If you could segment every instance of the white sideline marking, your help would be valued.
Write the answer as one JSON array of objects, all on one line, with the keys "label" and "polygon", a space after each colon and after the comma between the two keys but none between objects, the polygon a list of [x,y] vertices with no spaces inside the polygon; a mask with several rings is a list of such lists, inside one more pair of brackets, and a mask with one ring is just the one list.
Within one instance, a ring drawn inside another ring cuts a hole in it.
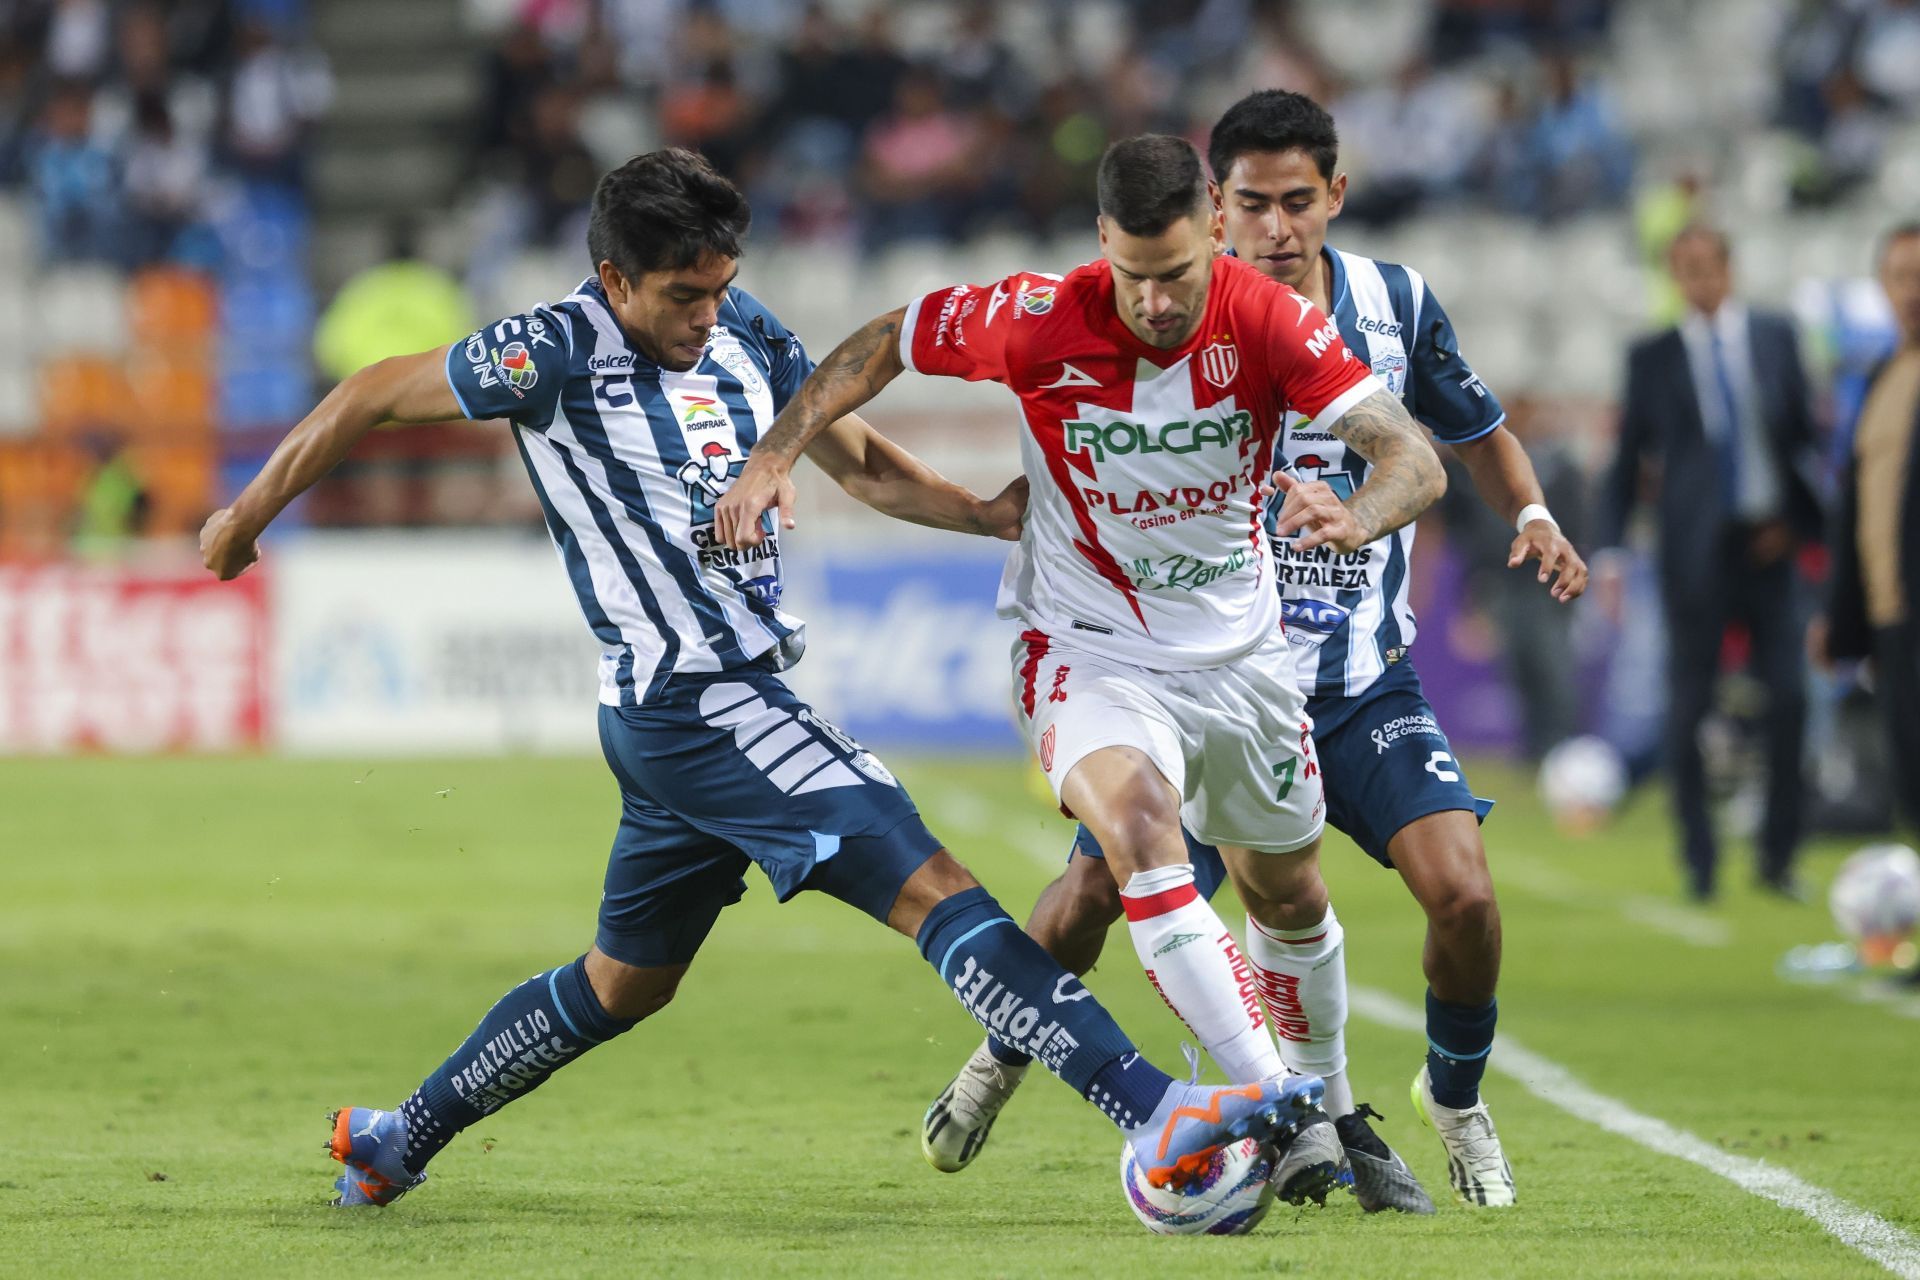
[{"label": "white sideline marking", "polygon": [[1503,862],[1495,868],[1495,885],[1511,885],[1536,898],[1582,909],[1613,904],[1626,920],[1696,947],[1713,948],[1729,946],[1733,932],[1727,922],[1677,904],[1646,896],[1619,898],[1576,881],[1553,870],[1524,863]]},{"label": "white sideline marking", "polygon": [[1845,998],[1856,1003],[1879,1006],[1896,1015],[1920,1020],[1920,996],[1906,994],[1879,981],[1863,984],[1855,984],[1844,989]]},{"label": "white sideline marking", "polygon": [[[1503,1034],[1489,1060],[1489,1068],[1515,1080],[1534,1095],[1569,1113],[1654,1151],[1693,1163],[1779,1206],[1805,1214],[1841,1242],[1905,1280],[1920,1280],[1920,1239],[1872,1213],[1763,1160],[1728,1153],[1698,1137],[1591,1089],[1565,1068],[1518,1045]],[[1349,1008],[1370,1020],[1392,1028],[1425,1034],[1424,1013],[1382,991],[1356,986],[1349,989]]]}]

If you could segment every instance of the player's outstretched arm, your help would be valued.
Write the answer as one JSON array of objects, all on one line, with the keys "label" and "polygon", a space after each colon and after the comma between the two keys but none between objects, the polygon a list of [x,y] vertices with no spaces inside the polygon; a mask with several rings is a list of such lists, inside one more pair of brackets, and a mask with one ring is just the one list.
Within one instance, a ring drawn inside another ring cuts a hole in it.
[{"label": "player's outstretched arm", "polygon": [[948,479],[855,414],[834,421],[806,450],[806,456],[837,482],[846,493],[875,510],[898,519],[935,528],[1013,540],[1019,538],[1028,494],[1026,477],[1018,477],[993,499],[984,499]]},{"label": "player's outstretched arm", "polygon": [[746,465],[715,508],[716,535],[722,543],[741,549],[762,542],[761,518],[768,509],[778,509],[783,528],[793,528],[791,513],[795,494],[790,478],[793,462],[826,427],[860,408],[904,369],[899,350],[899,335],[907,313],[904,307],[876,318],[841,343],[815,369],[750,452]]},{"label": "player's outstretched arm", "polygon": [[465,417],[445,374],[446,346],[436,350],[386,359],[354,373],[337,385],[282,441],[259,473],[230,505],[212,514],[201,531],[200,542],[204,565],[224,581],[237,576],[258,560],[257,539],[273,519],[293,500],[331,470],[365,434],[384,422],[440,422]]},{"label": "player's outstretched arm", "polygon": [[1507,522],[1516,523],[1526,516],[1511,547],[1508,568],[1517,568],[1530,559],[1539,561],[1538,581],[1551,584],[1550,595],[1566,604],[1584,593],[1588,577],[1587,565],[1547,512],[1544,494],[1531,461],[1519,439],[1503,425],[1479,438],[1451,446],[1466,467],[1481,499]]},{"label": "player's outstretched arm", "polygon": [[1367,396],[1330,424],[1328,430],[1371,463],[1366,481],[1343,503],[1325,483],[1302,484],[1283,474],[1276,479],[1286,494],[1276,532],[1284,536],[1300,530],[1299,549],[1326,544],[1341,552],[1356,552],[1376,539],[1412,521],[1446,491],[1445,473],[1430,442],[1397,397],[1382,389]]}]

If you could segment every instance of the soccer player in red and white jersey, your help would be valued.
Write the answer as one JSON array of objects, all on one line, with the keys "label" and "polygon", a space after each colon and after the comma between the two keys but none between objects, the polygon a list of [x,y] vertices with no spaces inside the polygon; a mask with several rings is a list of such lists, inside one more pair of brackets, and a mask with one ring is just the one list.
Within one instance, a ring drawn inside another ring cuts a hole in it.
[{"label": "soccer player in red and white jersey", "polygon": [[906,370],[1004,383],[1022,402],[1022,457],[1032,486],[1026,525],[1001,587],[1000,611],[1026,624],[1013,656],[1021,724],[1061,804],[1099,838],[1121,889],[1133,943],[1150,979],[1232,1080],[1256,1080],[1284,1073],[1250,969],[1222,921],[1196,891],[1181,828],[1218,847],[1252,918],[1270,918],[1287,855],[1315,851],[1324,821],[1321,780],[1274,590],[1269,546],[1261,528],[1264,470],[1288,411],[1307,415],[1371,461],[1366,482],[1345,501],[1304,502],[1279,530],[1347,553],[1412,520],[1444,490],[1439,458],[1399,401],[1350,353],[1333,322],[1305,297],[1220,252],[1223,233],[1198,153],[1179,138],[1147,134],[1110,147],[1098,172],[1102,259],[1062,277],[1023,271],[992,285],[941,288],[868,324],[834,350],[782,412],[716,509],[716,533],[738,548],[760,541],[760,516],[777,505],[791,527],[791,466],[809,440]]}]

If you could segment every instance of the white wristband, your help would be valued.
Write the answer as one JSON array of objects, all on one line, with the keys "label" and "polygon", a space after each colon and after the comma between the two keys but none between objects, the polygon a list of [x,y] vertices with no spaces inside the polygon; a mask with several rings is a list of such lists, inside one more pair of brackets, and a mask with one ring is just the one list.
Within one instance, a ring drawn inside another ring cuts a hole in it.
[{"label": "white wristband", "polygon": [[1543,520],[1552,525],[1558,530],[1559,526],[1547,508],[1540,504],[1527,504],[1520,512],[1516,521],[1516,531],[1523,531],[1528,524],[1536,520]]}]

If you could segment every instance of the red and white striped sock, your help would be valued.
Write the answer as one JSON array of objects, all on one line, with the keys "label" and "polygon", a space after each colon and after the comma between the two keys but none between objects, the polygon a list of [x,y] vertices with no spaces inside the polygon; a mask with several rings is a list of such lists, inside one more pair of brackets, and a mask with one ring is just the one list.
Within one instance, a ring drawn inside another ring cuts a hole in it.
[{"label": "red and white striped sock", "polygon": [[1330,904],[1323,919],[1312,926],[1291,930],[1272,930],[1247,917],[1247,951],[1275,1034],[1280,1038],[1280,1055],[1291,1073],[1320,1075],[1327,1083],[1323,1107],[1334,1118],[1355,1110],[1351,1085],[1346,1076],[1347,1058],[1343,1036],[1348,1004],[1342,928]]},{"label": "red and white striped sock", "polygon": [[1267,1027],[1252,968],[1217,914],[1197,892],[1190,863],[1136,872],[1121,893],[1135,951],[1156,989],[1233,1083],[1251,1083],[1280,1075],[1284,1068]]}]

